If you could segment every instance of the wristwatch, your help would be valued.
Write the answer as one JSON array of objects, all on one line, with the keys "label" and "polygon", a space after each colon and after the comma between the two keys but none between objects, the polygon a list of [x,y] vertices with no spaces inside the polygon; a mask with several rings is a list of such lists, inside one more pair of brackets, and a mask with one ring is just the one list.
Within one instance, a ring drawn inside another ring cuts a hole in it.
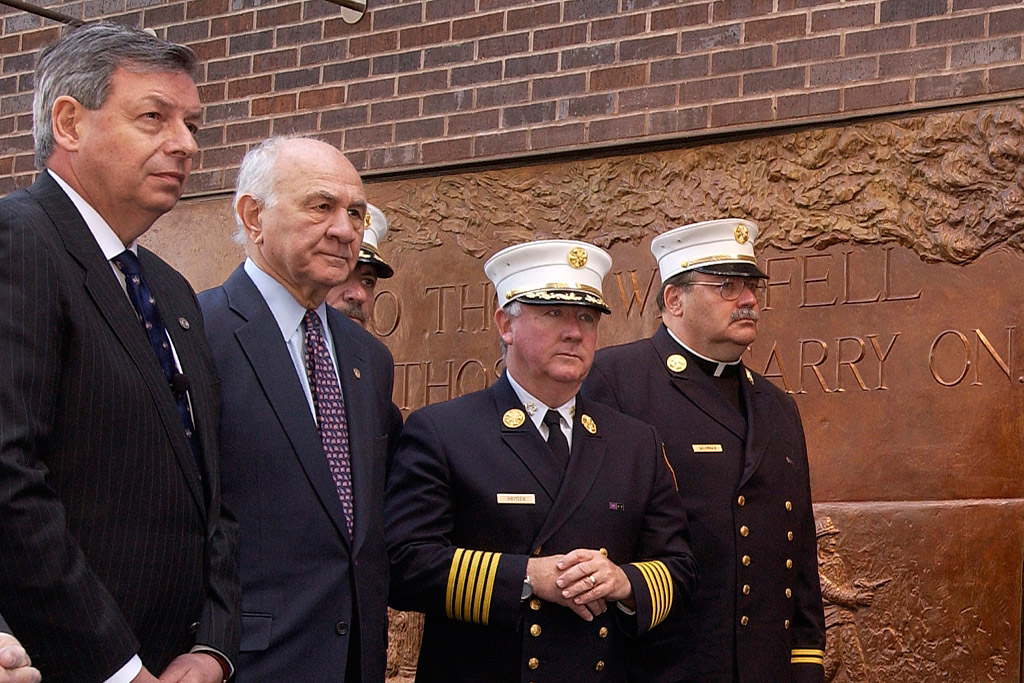
[{"label": "wristwatch", "polygon": [[529,599],[533,596],[533,589],[531,581],[528,573],[524,579],[521,596],[521,601],[525,601]]}]

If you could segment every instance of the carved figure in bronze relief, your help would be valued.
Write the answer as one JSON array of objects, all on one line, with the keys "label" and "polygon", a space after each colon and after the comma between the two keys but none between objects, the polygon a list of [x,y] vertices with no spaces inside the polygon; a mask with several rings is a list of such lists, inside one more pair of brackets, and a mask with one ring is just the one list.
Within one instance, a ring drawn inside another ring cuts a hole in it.
[{"label": "carved figure in bronze relief", "polygon": [[841,670],[846,672],[845,680],[851,683],[874,683],[878,680],[866,661],[857,627],[855,612],[872,604],[876,590],[890,580],[868,581],[861,579],[849,580],[849,571],[837,547],[839,531],[830,518],[826,517],[816,522],[816,533],[818,548],[818,563],[826,626],[825,675],[826,682],[844,680],[837,678]]}]

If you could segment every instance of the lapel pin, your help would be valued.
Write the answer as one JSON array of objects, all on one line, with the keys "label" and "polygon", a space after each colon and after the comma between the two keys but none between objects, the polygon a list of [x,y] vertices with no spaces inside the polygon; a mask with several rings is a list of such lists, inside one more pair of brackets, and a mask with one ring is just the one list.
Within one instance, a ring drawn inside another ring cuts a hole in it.
[{"label": "lapel pin", "polygon": [[666,363],[667,366],[670,371],[677,373],[683,372],[687,366],[687,361],[681,354],[672,354],[667,358]]},{"label": "lapel pin", "polygon": [[353,368],[353,373],[356,379],[360,379],[361,377],[361,372],[359,368]]},{"label": "lapel pin", "polygon": [[593,419],[587,414],[583,414],[581,417],[581,423],[584,428],[592,435],[596,433],[597,429],[596,425]]},{"label": "lapel pin", "polygon": [[525,421],[525,415],[523,411],[517,408],[513,408],[505,412],[502,419],[503,423],[506,427],[515,429],[521,426]]},{"label": "lapel pin", "polygon": [[189,330],[190,324],[188,320],[184,317],[179,317],[178,321],[181,328],[185,330]]},{"label": "lapel pin", "polygon": [[754,383],[754,379],[752,374],[750,370],[745,368],[746,376],[750,384],[753,385]]}]

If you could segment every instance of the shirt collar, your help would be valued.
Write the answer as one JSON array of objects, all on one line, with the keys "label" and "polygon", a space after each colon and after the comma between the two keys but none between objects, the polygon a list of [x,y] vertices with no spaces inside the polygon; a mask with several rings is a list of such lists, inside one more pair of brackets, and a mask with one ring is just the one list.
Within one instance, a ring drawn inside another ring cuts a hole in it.
[{"label": "shirt collar", "polygon": [[533,423],[539,428],[548,409],[553,409],[558,412],[568,425],[572,425],[576,406],[576,396],[574,395],[570,400],[558,407],[551,407],[531,394],[517,382],[506,367],[505,374],[516,395],[526,410]]},{"label": "shirt collar", "polygon": [[[252,259],[247,258],[243,266],[246,273],[254,283],[266,302],[280,328],[283,337],[286,341],[292,338],[301,325],[307,309],[301,305],[287,289],[279,282],[260,268]],[[316,310],[322,325],[326,330],[327,323],[326,316],[326,303],[321,303]]]},{"label": "shirt collar", "polygon": [[683,342],[666,326],[666,330],[673,340],[695,357],[701,359],[714,366],[712,374],[716,377],[720,377],[727,368],[739,365],[741,358],[731,362],[724,362],[707,357],[695,351]]},{"label": "shirt collar", "polygon": [[137,244],[134,240],[126,247],[110,226],[96,210],[65,181],[56,173],[49,169],[44,170],[51,176],[64,191],[77,209],[103,253],[105,258],[109,261],[127,249],[137,254]]}]

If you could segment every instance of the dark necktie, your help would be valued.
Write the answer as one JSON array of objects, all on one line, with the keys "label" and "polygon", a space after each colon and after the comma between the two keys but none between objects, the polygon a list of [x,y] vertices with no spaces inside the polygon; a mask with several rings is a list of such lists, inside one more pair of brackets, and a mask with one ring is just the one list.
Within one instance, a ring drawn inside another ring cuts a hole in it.
[{"label": "dark necktie", "polygon": [[178,372],[174,362],[167,332],[158,309],[156,301],[143,275],[138,257],[128,249],[113,258],[113,262],[124,275],[127,293],[143,325],[148,339],[161,367],[175,401],[201,477],[202,471],[198,445],[194,432],[194,425],[190,412],[186,389],[187,384],[184,375]]},{"label": "dark necktie", "polygon": [[556,463],[564,470],[567,465],[569,457],[569,448],[567,440],[560,426],[560,415],[556,410],[549,409],[543,418],[543,422],[548,428],[547,444],[555,458]]},{"label": "dark necktie", "polygon": [[315,310],[307,310],[304,321],[306,369],[323,447],[344,513],[350,537],[353,531],[354,508],[347,419],[341,390],[323,334],[320,320]]}]

